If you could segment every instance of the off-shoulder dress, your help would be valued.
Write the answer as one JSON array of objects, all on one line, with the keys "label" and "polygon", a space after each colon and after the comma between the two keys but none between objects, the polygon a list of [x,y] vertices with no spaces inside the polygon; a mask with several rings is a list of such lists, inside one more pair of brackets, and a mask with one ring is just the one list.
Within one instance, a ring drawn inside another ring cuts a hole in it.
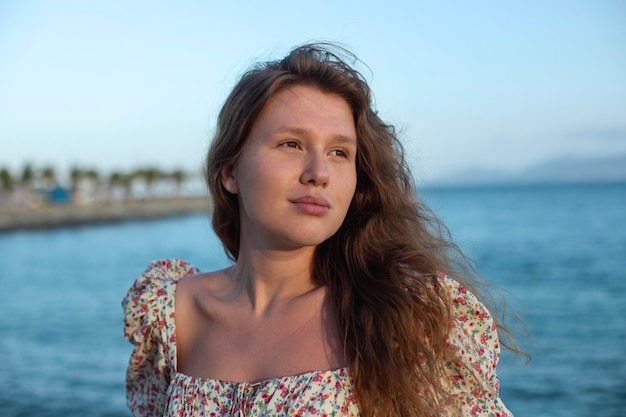
[{"label": "off-shoulder dress", "polygon": [[[254,383],[216,380],[185,375],[177,371],[176,356],[175,311],[174,299],[177,281],[182,277],[198,273],[197,269],[184,261],[175,259],[152,262],[146,271],[135,281],[122,302],[125,313],[125,336],[134,346],[127,370],[126,381],[127,405],[135,416],[360,416],[359,409],[351,384],[350,368],[316,371],[269,379]],[[454,280],[444,277],[451,296],[455,325],[449,342],[458,353],[458,358],[445,364],[456,397],[461,399],[463,416],[498,417],[512,416],[499,398],[499,381],[495,371],[500,352],[497,330],[491,315],[475,296]]]}]

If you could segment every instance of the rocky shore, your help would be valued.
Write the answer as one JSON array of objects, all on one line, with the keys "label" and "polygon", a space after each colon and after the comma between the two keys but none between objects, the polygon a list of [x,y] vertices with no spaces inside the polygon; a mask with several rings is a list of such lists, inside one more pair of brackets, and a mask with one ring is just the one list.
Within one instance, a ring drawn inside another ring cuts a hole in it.
[{"label": "rocky shore", "polygon": [[162,198],[144,199],[128,201],[100,202],[87,205],[44,205],[34,208],[0,208],[0,233],[18,230],[32,230],[120,222],[136,220],[146,220],[170,217],[174,217],[200,213],[209,213],[210,205],[208,197],[182,197],[180,198]]}]

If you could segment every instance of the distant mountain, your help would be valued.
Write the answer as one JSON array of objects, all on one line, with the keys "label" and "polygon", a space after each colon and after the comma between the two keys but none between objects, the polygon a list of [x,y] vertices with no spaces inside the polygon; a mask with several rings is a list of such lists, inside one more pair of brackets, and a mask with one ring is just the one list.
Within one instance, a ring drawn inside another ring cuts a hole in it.
[{"label": "distant mountain", "polygon": [[431,180],[428,185],[478,185],[561,183],[596,182],[609,182],[626,181],[626,155],[609,157],[561,157],[537,164],[518,171],[491,170],[478,168],[463,170],[447,176]]}]

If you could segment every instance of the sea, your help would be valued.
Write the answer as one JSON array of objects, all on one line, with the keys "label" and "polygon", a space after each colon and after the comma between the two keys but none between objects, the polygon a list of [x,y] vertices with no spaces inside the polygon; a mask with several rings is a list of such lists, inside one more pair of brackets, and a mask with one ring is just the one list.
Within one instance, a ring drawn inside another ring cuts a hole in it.
[{"label": "sea", "polygon": [[[626,183],[592,184],[423,188],[418,193],[448,226],[456,242],[473,261],[478,272],[496,287],[494,291],[507,302],[510,327],[516,334],[519,346],[533,356],[528,364],[524,357],[504,352],[498,368],[502,399],[515,416],[552,417],[626,417]],[[122,296],[152,259],[182,258],[207,271],[229,264],[221,247],[211,230],[208,213],[184,217],[40,231],[17,231],[0,235],[0,417],[57,416],[131,416],[125,405],[124,374],[132,346],[123,338]]]}]

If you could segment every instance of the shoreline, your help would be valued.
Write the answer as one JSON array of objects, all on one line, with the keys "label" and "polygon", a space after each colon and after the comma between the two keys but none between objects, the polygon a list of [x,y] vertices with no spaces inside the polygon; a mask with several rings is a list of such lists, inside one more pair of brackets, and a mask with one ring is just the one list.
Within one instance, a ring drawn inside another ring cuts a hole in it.
[{"label": "shoreline", "polygon": [[35,208],[0,208],[0,233],[30,230],[39,230],[116,223],[139,220],[151,220],[172,217],[178,217],[202,213],[210,214],[210,205],[208,197],[195,197],[159,198],[138,199],[127,201],[101,202],[85,205],[68,204],[64,205],[46,205]]}]

